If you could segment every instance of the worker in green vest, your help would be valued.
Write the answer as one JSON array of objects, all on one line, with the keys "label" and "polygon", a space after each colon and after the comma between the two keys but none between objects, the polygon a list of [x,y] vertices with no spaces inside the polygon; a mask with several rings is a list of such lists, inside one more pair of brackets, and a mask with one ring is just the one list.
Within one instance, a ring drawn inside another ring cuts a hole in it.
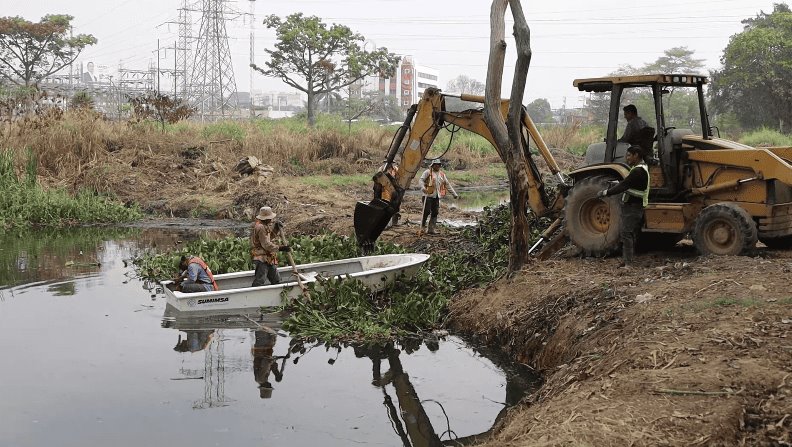
[{"label": "worker in green vest", "polygon": [[644,210],[648,203],[650,184],[649,168],[641,155],[641,146],[633,145],[626,150],[625,159],[631,169],[626,177],[619,183],[598,193],[597,198],[604,198],[612,195],[621,194],[621,218],[622,222],[621,235],[623,262],[622,266],[629,266],[633,261],[637,236],[642,225]]}]

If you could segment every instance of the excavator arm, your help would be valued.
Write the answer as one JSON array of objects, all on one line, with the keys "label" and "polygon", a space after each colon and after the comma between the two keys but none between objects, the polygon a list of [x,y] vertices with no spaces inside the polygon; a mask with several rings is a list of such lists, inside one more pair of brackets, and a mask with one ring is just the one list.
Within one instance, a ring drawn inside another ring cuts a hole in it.
[{"label": "excavator arm", "polygon": [[[484,119],[484,112],[480,109],[473,109],[460,112],[445,111],[445,97],[453,96],[469,102],[484,103],[484,97],[464,94],[459,96],[442,94],[439,89],[427,88],[418,104],[411,107],[403,124],[396,133],[388,151],[385,170],[374,175],[373,180],[389,191],[390,200],[375,199],[368,202],[357,202],[354,217],[355,234],[359,245],[364,252],[370,252],[379,236],[393,215],[399,211],[403,195],[415,177],[440,130],[447,125],[457,126],[482,136],[495,146],[494,138]],[[559,167],[530,117],[523,107],[521,120],[523,129],[523,145],[530,168],[528,172],[529,206],[538,217],[562,209],[563,197],[549,197],[537,167],[528,148],[528,136],[534,141],[548,168],[565,186],[569,182]],[[401,149],[401,162],[395,177],[386,174]],[[501,100],[501,116],[508,116],[509,100]]]}]

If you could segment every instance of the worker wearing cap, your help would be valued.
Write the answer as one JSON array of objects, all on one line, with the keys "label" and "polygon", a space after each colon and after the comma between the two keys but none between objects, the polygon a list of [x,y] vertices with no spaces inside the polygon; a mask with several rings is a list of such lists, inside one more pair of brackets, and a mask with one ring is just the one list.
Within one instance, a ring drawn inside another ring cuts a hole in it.
[{"label": "worker wearing cap", "polygon": [[424,205],[423,203],[422,228],[426,226],[427,217],[431,216],[427,233],[434,234],[435,232],[440,200],[450,191],[455,199],[459,197],[445,174],[441,169],[442,162],[438,159],[434,159],[431,163],[430,169],[428,169],[422,174],[420,179],[422,188]]},{"label": "worker wearing cap", "polygon": [[277,334],[270,328],[264,326],[254,332],[254,344],[251,349],[251,353],[253,357],[253,371],[255,380],[258,385],[261,399],[271,398],[273,389],[272,383],[268,380],[271,371],[278,383],[282,380],[282,366],[280,371],[276,362],[276,358],[273,354],[273,349],[277,339]]},{"label": "worker wearing cap", "polygon": [[250,238],[251,250],[251,254],[255,268],[255,276],[251,287],[261,286],[265,285],[268,279],[271,285],[280,283],[280,277],[277,270],[278,262],[277,255],[278,251],[284,252],[291,251],[288,245],[279,246],[272,240],[278,237],[280,229],[280,223],[272,223],[277,214],[272,211],[271,207],[265,206],[260,208],[253,225]]}]

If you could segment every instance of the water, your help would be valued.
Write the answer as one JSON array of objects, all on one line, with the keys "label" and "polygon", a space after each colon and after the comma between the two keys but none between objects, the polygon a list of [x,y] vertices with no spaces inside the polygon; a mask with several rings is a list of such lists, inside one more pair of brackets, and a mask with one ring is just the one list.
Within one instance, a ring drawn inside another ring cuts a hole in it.
[{"label": "water", "polygon": [[458,337],[405,345],[370,348],[340,348],[297,344],[279,328],[280,315],[229,316],[197,319],[173,313],[152,285],[136,279],[129,258],[145,248],[174,246],[186,233],[151,229],[113,231],[86,229],[59,233],[37,232],[22,236],[0,235],[0,352],[3,358],[0,379],[0,445],[10,447],[111,445],[115,447],[151,445],[229,446],[236,445],[332,446],[365,445],[389,446],[438,445],[438,441],[471,436],[488,431],[507,405],[518,402],[532,382],[520,371],[504,368]]},{"label": "water", "polygon": [[457,208],[463,211],[474,212],[482,212],[485,207],[491,207],[509,203],[509,189],[501,187],[489,187],[485,188],[479,188],[471,190],[459,191],[460,199],[448,199],[449,207],[453,208]]}]

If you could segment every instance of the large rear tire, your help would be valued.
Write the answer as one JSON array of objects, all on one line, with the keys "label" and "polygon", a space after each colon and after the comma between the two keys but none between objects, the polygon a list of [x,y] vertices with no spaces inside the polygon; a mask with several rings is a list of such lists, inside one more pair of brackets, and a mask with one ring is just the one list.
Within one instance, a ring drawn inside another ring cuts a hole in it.
[{"label": "large rear tire", "polygon": [[597,193],[609,186],[609,182],[617,179],[613,176],[597,176],[581,180],[576,183],[567,196],[565,210],[565,224],[570,240],[588,256],[603,256],[614,252],[620,246],[621,217],[619,197],[613,196],[602,199],[597,198]]},{"label": "large rear tire", "polygon": [[738,255],[754,249],[758,240],[757,227],[752,217],[742,208],[738,205],[733,203],[717,203],[704,208],[697,219],[693,233],[694,244],[701,255]]}]

